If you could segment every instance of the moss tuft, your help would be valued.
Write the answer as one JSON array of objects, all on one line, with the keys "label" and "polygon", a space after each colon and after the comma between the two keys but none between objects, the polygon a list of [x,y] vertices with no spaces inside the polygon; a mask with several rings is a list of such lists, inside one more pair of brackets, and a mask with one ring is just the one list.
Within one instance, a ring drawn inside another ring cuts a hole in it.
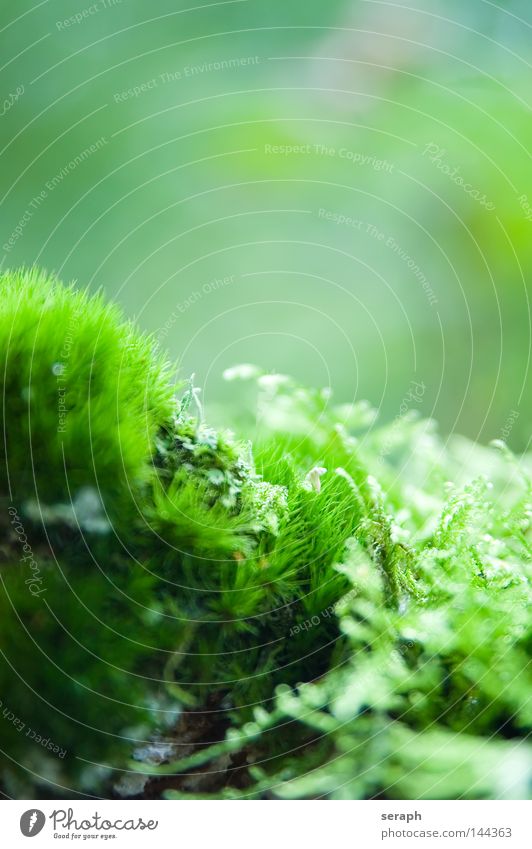
[{"label": "moss tuft", "polygon": [[0,463],[1,529],[0,602],[0,739],[2,782],[12,796],[132,795],[185,797],[315,798],[519,798],[531,795],[530,608],[532,494],[529,457],[515,459],[502,444],[487,449],[456,437],[442,444],[433,423],[407,417],[380,427],[367,404],[333,406],[329,393],[301,388],[285,376],[263,374],[250,366],[230,370],[234,395],[227,422],[240,438],[208,428],[191,381],[176,399],[168,367],[151,342],[104,302],[32,270],[0,276],[0,348],[3,357],[4,439]]}]

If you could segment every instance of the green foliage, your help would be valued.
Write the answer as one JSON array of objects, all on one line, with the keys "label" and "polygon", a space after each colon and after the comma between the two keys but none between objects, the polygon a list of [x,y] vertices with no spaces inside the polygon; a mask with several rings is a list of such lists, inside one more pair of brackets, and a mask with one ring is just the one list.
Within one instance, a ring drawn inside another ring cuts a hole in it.
[{"label": "green foliage", "polygon": [[[230,371],[234,397],[227,419],[243,440],[207,427],[191,381],[178,401],[154,345],[101,303],[30,272],[3,275],[0,337],[6,372],[4,380],[6,447],[0,466],[2,554],[0,601],[1,740],[3,783],[12,794],[68,795],[112,793],[108,774],[114,766],[139,785],[120,785],[123,794],[141,793],[148,776],[152,795],[164,790],[177,797],[336,798],[526,797],[531,791],[530,747],[526,740],[532,725],[530,660],[531,494],[527,457],[517,461],[502,444],[488,449],[457,438],[442,445],[432,424],[408,415],[380,428],[367,404],[333,407],[329,393],[302,389],[287,378],[244,367]],[[58,433],[56,380],[63,342],[56,331],[75,317],[67,371],[67,433]],[[61,747],[63,757],[24,735],[20,723]]]},{"label": "green foliage", "polygon": [[[283,657],[305,658],[293,666],[289,683],[277,687],[274,701],[248,712],[237,710],[225,743],[161,768],[167,776],[218,769],[221,754],[230,752],[235,764],[244,753],[251,765],[246,787],[236,790],[228,777],[222,796],[250,798],[458,798],[528,798],[532,788],[531,748],[526,741],[532,726],[531,702],[530,551],[531,490],[525,458],[518,463],[500,444],[489,450],[458,439],[443,447],[431,424],[407,417],[382,428],[372,428],[372,413],[364,406],[332,409],[328,398],[279,379],[272,394],[272,378],[258,378],[257,404],[260,413],[253,439],[258,466],[277,482],[288,486],[290,513],[270,559],[290,558],[291,527],[299,547],[291,561],[308,567],[293,574],[307,577],[296,590],[296,625],[287,630]],[[294,497],[294,487],[311,463],[328,467],[320,492],[306,493],[313,508]],[[317,672],[308,657],[331,639],[325,674]],[[183,798],[182,791],[168,791],[168,798]]]}]

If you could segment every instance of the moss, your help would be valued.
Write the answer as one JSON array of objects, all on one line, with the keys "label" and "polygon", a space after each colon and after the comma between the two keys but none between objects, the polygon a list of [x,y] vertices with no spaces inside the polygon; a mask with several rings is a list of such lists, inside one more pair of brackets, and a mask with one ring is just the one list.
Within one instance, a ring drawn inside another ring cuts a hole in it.
[{"label": "moss", "polygon": [[[2,385],[4,438],[0,466],[2,552],[0,610],[3,710],[15,720],[0,722],[0,740],[10,781],[21,781],[23,788],[48,787],[50,794],[89,790],[102,765],[118,763],[156,730],[171,723],[185,702],[201,700],[206,690],[188,698],[176,679],[176,659],[203,619],[202,636],[211,652],[230,638],[230,627],[217,625],[220,616],[232,615],[230,588],[241,580],[244,552],[252,558],[276,532],[275,504],[257,506],[257,493],[265,490],[244,450],[227,434],[217,433],[189,415],[190,386],[179,402],[167,365],[150,340],[122,319],[117,309],[34,270],[3,274],[0,278],[0,348],[3,354]],[[193,682],[211,681],[211,674],[224,675],[206,662],[199,673],[187,670]],[[260,596],[250,595],[235,614],[253,613]],[[68,753],[53,759],[37,737]],[[38,728],[33,738],[21,733],[21,726]]]},{"label": "moss", "polygon": [[0,469],[1,514],[0,619],[1,738],[3,786],[13,795],[105,795],[113,792],[113,768],[131,780],[120,786],[124,794],[272,798],[522,797],[530,795],[530,652],[531,492],[528,457],[516,461],[502,445],[489,449],[455,438],[442,445],[433,424],[407,417],[381,428],[367,404],[334,407],[328,393],[303,389],[289,379],[245,367],[230,371],[234,396],[226,421],[239,436],[207,426],[192,381],[175,390],[169,368],[152,343],[103,302],[30,270],[1,276],[0,344],[3,354],[4,446]]},{"label": "moss", "polygon": [[99,490],[113,519],[124,489],[144,476],[157,428],[172,415],[174,400],[163,360],[155,354],[153,343],[121,319],[117,309],[107,304],[99,297],[90,299],[85,292],[63,287],[39,271],[3,273],[0,279],[0,347],[3,353],[2,396],[6,401],[3,412],[4,440],[0,471],[3,486],[18,503],[33,498],[46,505],[60,502],[68,491],[75,493],[81,486],[94,486]]}]

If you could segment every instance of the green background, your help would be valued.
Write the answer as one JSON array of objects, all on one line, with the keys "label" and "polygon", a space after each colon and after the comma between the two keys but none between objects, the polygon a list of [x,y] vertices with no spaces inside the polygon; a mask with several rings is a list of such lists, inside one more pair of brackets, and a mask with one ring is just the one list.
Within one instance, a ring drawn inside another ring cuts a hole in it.
[{"label": "green background", "polygon": [[[443,432],[458,431],[484,441],[503,436],[517,449],[527,448],[530,429],[530,281],[532,221],[522,196],[532,205],[530,96],[532,16],[528,2],[356,2],[352,0],[206,3],[128,0],[91,3],[49,1],[1,5],[0,19],[1,117],[0,255],[4,268],[36,263],[95,290],[101,287],[166,347],[184,376],[194,372],[215,419],[221,402],[230,403],[232,387],[220,378],[225,367],[253,361],[267,370],[289,372],[307,384],[332,387],[338,401],[368,398],[388,421],[403,412],[414,381],[424,386],[421,399],[406,404],[439,421]],[[357,223],[338,223],[340,215]]]}]

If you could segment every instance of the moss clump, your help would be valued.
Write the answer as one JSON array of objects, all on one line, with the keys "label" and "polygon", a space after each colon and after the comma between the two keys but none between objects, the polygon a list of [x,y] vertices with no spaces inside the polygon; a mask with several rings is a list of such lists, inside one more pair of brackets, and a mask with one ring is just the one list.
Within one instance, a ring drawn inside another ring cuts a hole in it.
[{"label": "moss clump", "polygon": [[74,495],[82,486],[95,487],[103,498],[113,521],[125,489],[144,476],[156,432],[173,411],[173,391],[167,376],[164,361],[155,353],[153,343],[120,318],[118,310],[99,297],[91,298],[85,293],[61,286],[38,271],[2,274],[0,281],[0,347],[3,357],[2,381],[4,449],[0,461],[0,474],[13,499],[20,503],[32,499],[48,506],[63,501],[68,490]]},{"label": "moss clump", "polygon": [[36,271],[23,271],[0,276],[0,349],[2,353],[3,438],[0,456],[1,539],[0,646],[2,709],[10,719],[0,722],[0,742],[7,778],[17,793],[29,793],[34,786],[54,795],[93,791],[104,766],[124,761],[136,743],[146,742],[154,728],[171,725],[179,709],[173,670],[176,655],[196,626],[190,618],[210,614],[211,596],[232,579],[242,553],[256,550],[267,533],[251,506],[258,480],[229,437],[214,433],[185,413],[185,404],[177,401],[167,366],[150,341],[99,298],[66,287]]},{"label": "moss clump", "polygon": [[[368,405],[332,407],[328,394],[302,389],[286,378],[241,372],[255,384],[259,423],[252,436],[257,467],[266,478],[287,489],[288,512],[267,559],[286,617],[266,617],[261,637],[266,644],[253,677],[232,685],[235,707],[225,741],[158,767],[136,766],[162,785],[168,798],[186,798],[204,788],[208,796],[212,779],[225,765],[224,784],[214,795],[224,798],[527,798],[532,794],[531,707],[531,542],[532,494],[529,457],[516,461],[501,443],[487,449],[456,437],[443,446],[432,423],[408,417],[379,428]],[[284,677],[266,700],[256,687],[265,669],[273,684]],[[309,468],[326,468],[318,490]]]},{"label": "moss clump", "polygon": [[[30,271],[1,277],[0,343],[4,358],[5,444],[0,466],[2,553],[0,572],[0,679],[4,714],[0,718],[3,781],[12,795],[112,794],[111,770],[120,768],[122,794],[271,798],[524,797],[531,793],[530,714],[531,489],[528,458],[516,462],[503,446],[486,449],[455,438],[443,446],[431,424],[407,417],[381,428],[366,404],[333,408],[329,395],[247,367],[232,372],[236,418],[229,423],[244,439],[211,430],[203,421],[192,383],[176,401],[165,365],[151,343],[104,304]],[[58,377],[66,378],[66,433],[58,430]],[[67,369],[59,368],[64,342],[56,332],[74,322]],[[248,416],[238,397],[241,380],[259,415]]]}]

